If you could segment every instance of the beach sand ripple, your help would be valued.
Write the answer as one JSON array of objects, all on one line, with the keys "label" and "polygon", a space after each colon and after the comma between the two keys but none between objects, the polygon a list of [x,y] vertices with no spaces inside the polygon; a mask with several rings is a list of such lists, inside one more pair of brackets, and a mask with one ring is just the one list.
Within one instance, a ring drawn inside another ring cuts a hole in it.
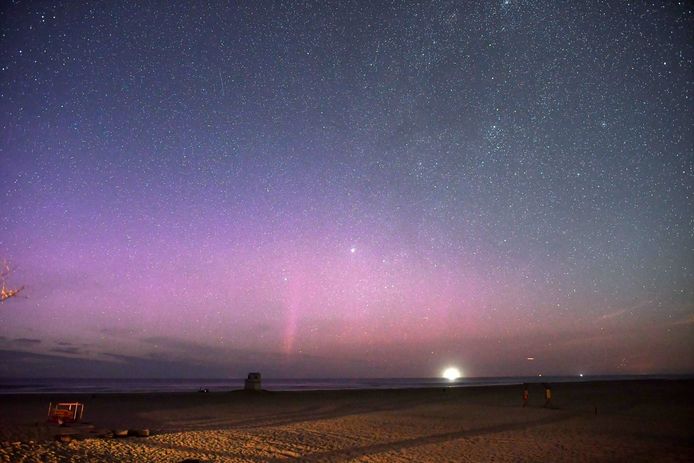
[{"label": "beach sand ripple", "polygon": [[[211,394],[204,399],[181,394],[176,399],[160,398],[159,405],[137,412],[131,419],[154,424],[155,434],[148,438],[107,439],[85,438],[65,444],[53,441],[5,442],[0,446],[0,459],[4,462],[178,462],[187,458],[208,462],[287,462],[292,461],[337,462],[353,461],[368,462],[479,462],[560,461],[573,462],[613,461],[693,461],[694,455],[692,381],[579,384],[563,384],[557,387],[555,409],[542,409],[539,397],[526,408],[520,408],[520,389],[516,387],[440,390],[380,391],[340,391],[267,394],[249,399],[233,394]],[[137,400],[121,396],[110,400]],[[105,406],[110,399],[100,398]]]}]

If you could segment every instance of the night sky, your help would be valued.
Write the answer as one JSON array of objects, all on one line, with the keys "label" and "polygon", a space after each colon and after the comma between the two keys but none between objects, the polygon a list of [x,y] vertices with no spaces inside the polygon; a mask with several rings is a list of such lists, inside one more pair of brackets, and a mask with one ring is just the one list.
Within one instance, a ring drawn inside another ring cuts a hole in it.
[{"label": "night sky", "polygon": [[6,285],[25,289],[0,305],[0,376],[108,376],[239,377],[257,369],[267,377],[431,377],[452,364],[469,376],[690,373],[694,371],[694,71],[694,14],[690,2],[460,1],[150,2],[3,2],[0,27],[0,256],[12,265]]}]

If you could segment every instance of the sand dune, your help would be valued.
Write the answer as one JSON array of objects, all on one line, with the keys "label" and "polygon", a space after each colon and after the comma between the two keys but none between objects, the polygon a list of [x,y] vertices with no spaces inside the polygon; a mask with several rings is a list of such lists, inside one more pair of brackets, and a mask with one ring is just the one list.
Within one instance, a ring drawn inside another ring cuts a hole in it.
[{"label": "sand dune", "polygon": [[191,457],[207,462],[284,462],[288,461],[335,462],[353,461],[378,462],[586,461],[694,461],[694,381],[641,381],[627,382],[558,384],[554,388],[554,409],[543,409],[542,388],[532,386],[529,408],[520,407],[520,387],[369,391],[287,392],[276,393],[156,394],[105,395],[71,397],[86,402],[86,418],[98,427],[149,427],[155,434],[147,438],[108,439],[86,438],[66,444],[43,440],[62,430],[41,423],[47,402],[57,397],[39,396],[0,396],[3,411],[0,426],[2,461],[47,462],[114,462],[118,461],[175,462]]}]

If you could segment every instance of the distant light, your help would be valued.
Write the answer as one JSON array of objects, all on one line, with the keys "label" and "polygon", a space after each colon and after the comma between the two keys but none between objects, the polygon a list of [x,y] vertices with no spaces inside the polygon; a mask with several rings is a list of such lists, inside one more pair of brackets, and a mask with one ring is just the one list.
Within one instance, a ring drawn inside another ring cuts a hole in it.
[{"label": "distant light", "polygon": [[448,380],[450,381],[454,381],[459,378],[461,377],[461,373],[459,369],[454,367],[450,367],[446,369],[443,372],[442,376]]},{"label": "distant light", "polygon": [[527,357],[528,362],[529,361],[532,361],[536,359],[533,357]]},{"label": "distant light", "polygon": [[355,252],[356,254],[356,249],[357,248],[353,247],[350,249],[350,253],[354,254]]},{"label": "distant light", "polygon": [[580,373],[579,376],[582,377],[584,376],[583,373]]}]

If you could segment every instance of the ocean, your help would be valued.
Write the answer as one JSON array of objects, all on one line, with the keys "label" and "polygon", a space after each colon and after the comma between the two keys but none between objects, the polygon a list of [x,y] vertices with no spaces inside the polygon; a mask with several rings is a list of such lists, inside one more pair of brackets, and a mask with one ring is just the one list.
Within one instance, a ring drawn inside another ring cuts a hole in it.
[{"label": "ocean", "polygon": [[[354,379],[278,379],[270,378],[261,380],[263,389],[275,391],[358,389],[392,389],[510,385],[526,383],[553,383],[587,381],[665,379],[691,379],[693,375],[623,375],[619,376],[550,376],[479,378],[462,378],[452,381],[441,378],[376,378]],[[193,379],[128,379],[60,378],[0,378],[0,394],[65,393],[135,393],[158,392],[193,392],[204,389],[214,392],[230,391],[244,388],[244,379],[197,378]]]}]

